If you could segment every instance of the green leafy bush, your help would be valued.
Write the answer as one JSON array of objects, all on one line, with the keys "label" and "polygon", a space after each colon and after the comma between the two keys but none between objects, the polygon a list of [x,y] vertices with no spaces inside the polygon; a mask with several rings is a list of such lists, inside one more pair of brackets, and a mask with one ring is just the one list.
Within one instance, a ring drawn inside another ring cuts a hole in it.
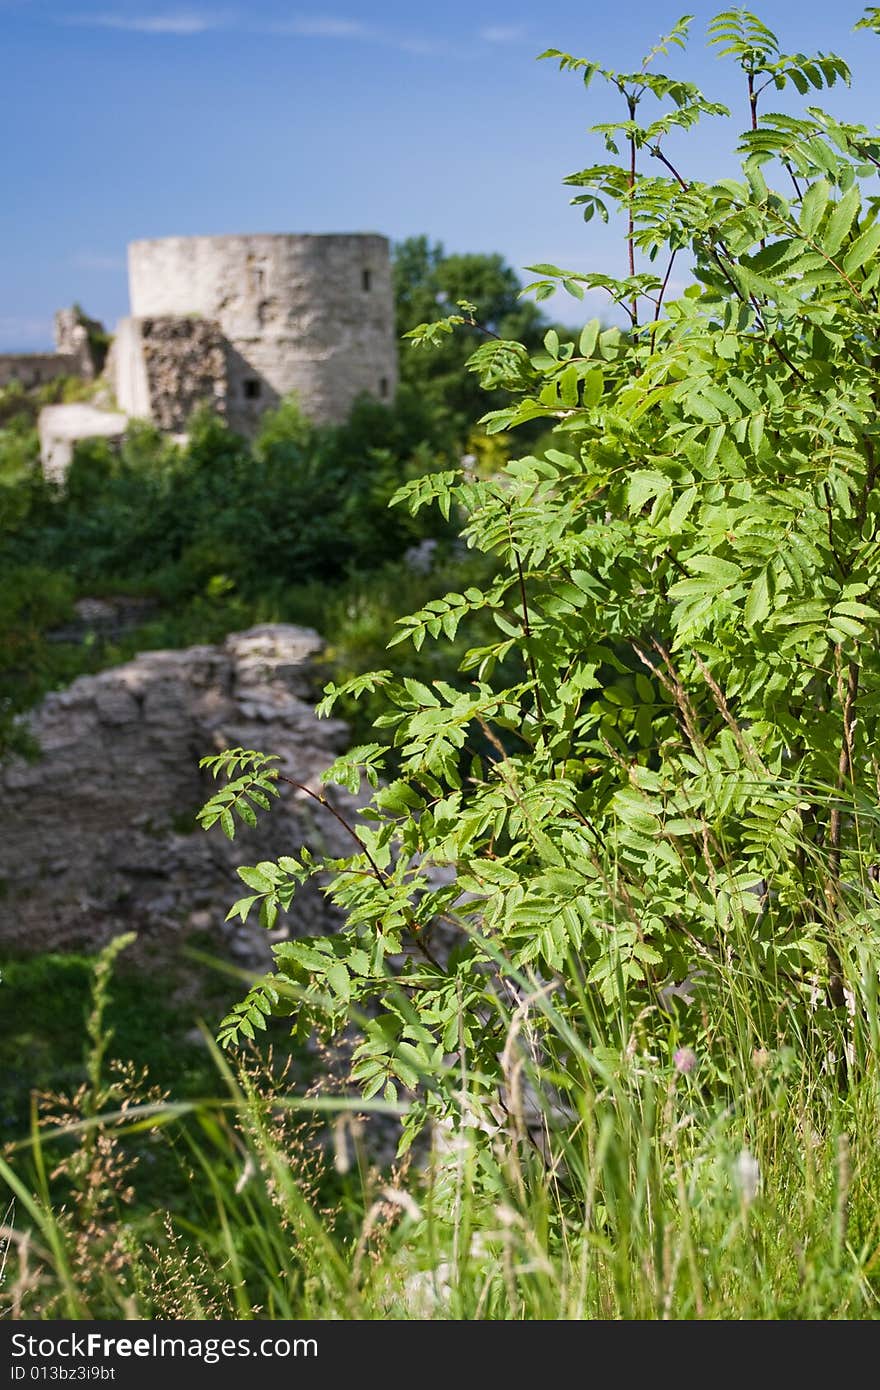
[{"label": "green leafy bush", "polygon": [[426,471],[435,457],[404,401],[399,411],[366,401],[356,406],[345,428],[322,428],[306,423],[291,402],[269,417],[252,448],[215,417],[204,413],[193,421],[188,444],[179,449],[148,426],[130,429],[121,450],[102,439],[79,444],[62,493],[33,476],[5,525],[0,552],[10,566],[29,560],[69,573],[79,588],[151,587],[175,602],[200,592],[213,574],[224,574],[250,595],[264,591],[272,584],[291,584],[313,579],[334,582],[357,568],[376,568],[424,536],[449,534],[447,523],[386,519],[388,500],[402,479]]},{"label": "green leafy bush", "polygon": [[7,574],[0,589],[0,755],[8,749],[28,753],[32,751],[30,741],[17,722],[17,715],[50,687],[59,662],[59,654],[46,647],[43,636],[45,630],[62,622],[70,616],[73,596],[72,586],[65,576],[32,565],[13,570]]},{"label": "green leafy bush", "polygon": [[[618,278],[535,265],[534,292],[604,290],[626,318],[626,331],[590,321],[574,345],[549,330],[541,354],[496,338],[476,349],[471,369],[515,398],[485,418],[490,434],[538,421],[554,430],[552,446],[481,479],[454,468],[412,479],[393,499],[416,515],[429,504],[462,521],[466,544],[497,563],[495,579],[432,600],[400,624],[396,641],[449,643],[478,615],[497,630],[463,656],[460,679],[424,681],[383,670],[329,688],[319,712],[362,692],[385,699],[376,727],[392,734],[397,760],[389,778],[379,740],[354,749],[326,773],[326,782],[375,789],[346,859],[324,862],[303,853],[240,869],[248,893],[230,912],[272,925],[307,877],[320,872],[346,923],[335,936],[276,945],[277,970],[223,1021],[228,1044],[280,1006],[293,1011],[295,1029],[336,1032],[357,1017],[364,1031],[354,1075],[366,1096],[410,1094],[408,1135],[432,1112],[485,1128],[510,1099],[512,1058],[557,1094],[560,1114],[578,1115],[584,1081],[570,1061],[586,1037],[600,1071],[605,1050],[624,1041],[633,1055],[669,1054],[683,1040],[706,1058],[720,1096],[768,1045],[807,1050],[845,1072],[860,1057],[877,985],[878,761],[880,598],[878,376],[880,225],[867,183],[880,167],[880,141],[812,104],[799,116],[764,111],[767,90],[809,92],[849,79],[842,59],[783,54],[773,33],[746,11],[726,11],[710,24],[710,41],[742,69],[747,128],[738,141],[742,177],[709,183],[692,178],[685,156],[672,161],[668,137],[726,113],[691,83],[655,71],[659,56],[686,43],[685,20],[629,74],[550,49],[562,69],[608,86],[621,114],[595,127],[608,158],[569,177],[588,216],[622,213],[626,272]],[[236,749],[210,766],[236,779],[205,806],[205,824],[253,818],[285,776]],[[414,331],[416,341],[441,341],[474,311],[468,303],[445,323]],[[672,266],[687,254],[695,281],[678,299],[668,296]]]}]

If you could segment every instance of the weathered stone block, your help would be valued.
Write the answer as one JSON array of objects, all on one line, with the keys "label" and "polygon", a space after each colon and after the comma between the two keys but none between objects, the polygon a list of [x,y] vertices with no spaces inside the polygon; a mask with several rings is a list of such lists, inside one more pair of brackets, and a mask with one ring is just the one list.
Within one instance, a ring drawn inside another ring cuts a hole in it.
[{"label": "weathered stone block", "polygon": [[[341,855],[351,852],[352,842],[331,814],[288,785],[255,831],[243,826],[231,843],[216,825],[209,833],[187,830],[195,811],[217,785],[198,766],[199,757],[229,746],[254,747],[280,756],[282,768],[299,782],[319,788],[319,775],[345,743],[344,725],[316,718],[309,698],[318,682],[311,662],[323,645],[315,632],[285,625],[267,625],[229,637],[222,646],[147,653],[118,668],[76,680],[66,691],[48,696],[28,721],[44,755],[38,762],[11,761],[0,767],[0,795],[4,808],[4,831],[0,841],[0,943],[35,950],[97,946],[115,933],[135,927],[147,933],[185,929],[195,912],[210,912],[219,932],[238,934],[230,944],[257,962],[267,950],[265,932],[259,927],[222,926],[228,906],[242,891],[234,866],[293,852],[302,842]],[[298,895],[281,929],[300,934],[333,928],[327,904],[315,886]],[[331,790],[333,803],[354,818],[358,806],[344,791]]]},{"label": "weathered stone block", "polygon": [[47,479],[63,484],[72,459],[75,445],[78,441],[98,437],[120,439],[128,426],[127,416],[118,413],[107,411],[86,403],[74,403],[44,407],[39,416],[38,427],[43,470]]}]

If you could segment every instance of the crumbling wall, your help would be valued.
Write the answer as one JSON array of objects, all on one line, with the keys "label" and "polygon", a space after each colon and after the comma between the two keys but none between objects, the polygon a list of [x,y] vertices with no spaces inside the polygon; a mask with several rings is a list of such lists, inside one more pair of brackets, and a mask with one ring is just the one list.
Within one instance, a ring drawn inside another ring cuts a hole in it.
[{"label": "crumbling wall", "polygon": [[16,382],[26,389],[34,389],[63,376],[75,376],[91,380],[102,370],[104,349],[102,345],[106,338],[103,327],[98,321],[87,318],[77,307],[57,311],[54,320],[54,336],[56,348],[54,352],[10,354],[0,354],[0,388]]},{"label": "crumbling wall", "polygon": [[113,349],[111,373],[116,398],[121,408],[130,416],[152,420],[162,431],[178,435],[185,431],[194,410],[205,404],[222,416],[227,409],[228,349],[216,322],[197,318],[161,316],[125,319],[120,323]]},{"label": "crumbling wall", "polygon": [[72,354],[48,353],[0,354],[0,389],[16,382],[26,389],[33,389],[63,376],[78,375],[79,359]]},{"label": "crumbling wall", "polygon": [[90,381],[102,372],[105,363],[109,338],[100,322],[85,315],[78,306],[57,311],[54,317],[54,336],[56,352],[74,359],[77,365],[76,374]]},{"label": "crumbling wall", "polygon": [[[234,867],[293,852],[303,843],[338,856],[351,852],[352,844],[335,818],[286,784],[272,813],[228,842],[217,825],[208,834],[195,827],[194,813],[217,785],[197,767],[200,756],[239,744],[279,755],[281,769],[300,782],[318,787],[318,776],[345,743],[344,725],[316,718],[311,702],[319,682],[312,665],[323,645],[315,632],[286,625],[265,625],[229,637],[222,645],[145,653],[121,667],[77,680],[66,690],[49,695],[30,718],[29,725],[43,752],[35,763],[16,759],[0,767],[4,822],[0,845],[0,944],[27,950],[94,948],[120,931],[137,928],[147,940],[151,933],[212,930],[243,958],[259,963],[267,948],[264,929],[224,923],[228,907],[244,893]],[[314,886],[306,888],[278,929],[302,934],[331,929],[326,902]],[[334,804],[356,814],[354,799],[333,789]]]},{"label": "crumbling wall", "polygon": [[189,318],[160,317],[141,319],[140,331],[152,420],[163,431],[177,433],[185,431],[194,409],[208,403],[218,414],[225,415],[227,402],[227,374],[226,347],[218,325],[212,321]]}]

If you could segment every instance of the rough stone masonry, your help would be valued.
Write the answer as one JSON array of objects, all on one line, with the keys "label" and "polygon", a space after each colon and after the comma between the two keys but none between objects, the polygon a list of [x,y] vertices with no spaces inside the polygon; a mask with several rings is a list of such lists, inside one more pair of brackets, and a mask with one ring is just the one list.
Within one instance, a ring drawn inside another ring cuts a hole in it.
[{"label": "rough stone masonry", "polygon": [[[218,785],[198,767],[198,758],[234,745],[278,754],[282,771],[319,790],[318,774],[334,760],[345,741],[345,725],[315,717],[311,701],[319,682],[313,665],[323,643],[311,630],[280,624],[260,626],[229,637],[222,645],[143,653],[125,665],[74,681],[68,689],[49,695],[28,719],[43,754],[35,761],[13,760],[0,767],[4,828],[0,844],[0,939],[5,945],[28,950],[94,948],[133,926],[143,934],[210,930],[245,962],[268,964],[268,936],[262,928],[224,923],[230,904],[245,893],[234,867],[295,852],[302,844],[340,856],[351,852],[352,843],[333,815],[287,785],[254,831],[242,826],[230,843],[217,825],[208,833],[195,826],[194,813]],[[279,930],[298,935],[332,929],[328,906],[316,887],[307,885]],[[333,804],[354,818],[358,805],[346,792],[332,788]]]}]

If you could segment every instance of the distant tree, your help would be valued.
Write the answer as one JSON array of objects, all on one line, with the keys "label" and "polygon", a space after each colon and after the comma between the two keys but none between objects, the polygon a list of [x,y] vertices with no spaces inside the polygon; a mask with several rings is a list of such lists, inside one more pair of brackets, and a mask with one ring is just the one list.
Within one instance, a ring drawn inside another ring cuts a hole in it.
[{"label": "distant tree", "polygon": [[[538,350],[549,324],[535,303],[519,299],[522,286],[515,272],[499,254],[445,254],[442,244],[423,235],[410,237],[395,246],[393,260],[397,336],[401,337],[424,321],[455,313],[460,300],[476,305],[476,317],[483,329],[502,338],[519,341],[531,350]],[[476,328],[463,328],[429,355],[401,343],[401,378],[404,388],[413,387],[446,414],[450,430],[463,442],[475,422],[494,404],[481,389],[476,376],[465,369],[468,358],[487,335]]]}]

